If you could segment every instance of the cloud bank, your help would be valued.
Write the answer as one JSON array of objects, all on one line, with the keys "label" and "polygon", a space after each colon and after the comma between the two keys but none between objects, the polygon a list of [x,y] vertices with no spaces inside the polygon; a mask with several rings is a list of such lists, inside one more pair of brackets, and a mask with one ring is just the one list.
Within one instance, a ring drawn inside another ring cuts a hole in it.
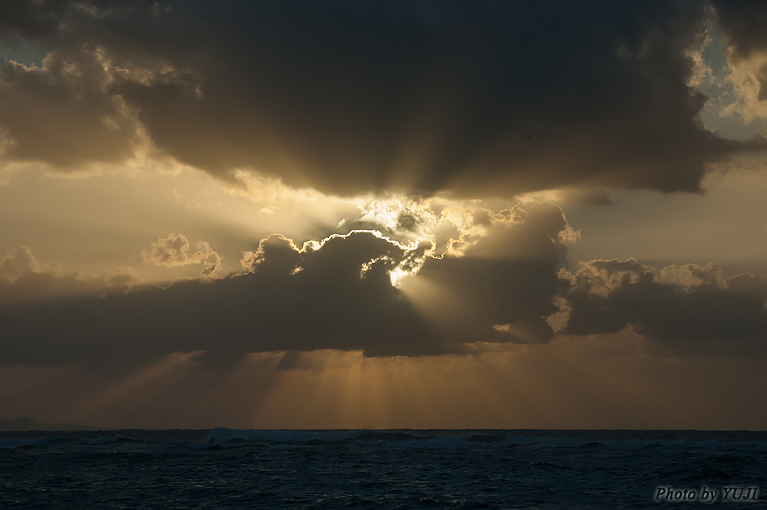
[{"label": "cloud bank", "polygon": [[39,262],[28,247],[21,247],[0,259],[0,305],[13,306],[22,303],[57,300],[79,295],[94,295],[104,297],[108,295],[124,293],[142,282],[134,270],[127,267],[104,271],[98,274],[84,274],[80,272],[66,272],[59,264]]},{"label": "cloud bank", "polygon": [[566,272],[562,275],[572,280],[567,293],[569,316],[565,332],[580,335],[616,333],[629,326],[638,334],[657,341],[663,352],[677,354],[730,355],[752,357],[767,357],[767,279],[761,276],[742,274],[725,280],[715,265],[700,266],[693,264],[667,267],[659,270],[630,259],[625,261],[613,260],[596,260],[585,263],[573,274]]},{"label": "cloud bank", "polygon": [[[355,230],[300,244],[278,233],[262,239],[256,249],[244,252],[241,261],[244,272],[223,277],[179,280],[166,287],[130,286],[129,274],[88,276],[64,272],[58,265],[39,263],[26,248],[0,259],[2,305],[0,315],[5,340],[0,345],[0,360],[9,365],[73,365],[91,371],[120,371],[159,362],[174,353],[194,353],[195,362],[218,367],[230,366],[250,353],[329,350],[363,352],[366,357],[444,355],[492,351],[506,344],[545,344],[558,336],[629,335],[645,337],[657,355],[763,357],[767,354],[767,279],[749,274],[724,279],[715,264],[672,266],[658,269],[630,260],[591,260],[572,270],[567,267],[567,246],[576,236],[559,206],[528,201],[497,212],[481,209],[465,212],[461,235],[440,244],[440,223],[432,239],[399,242],[375,230]],[[168,265],[207,264],[202,248],[191,255],[186,237],[170,234],[143,252],[145,259]],[[414,229],[429,217],[424,214],[412,223]],[[456,212],[445,208],[443,218]]]},{"label": "cloud bank", "polygon": [[[157,360],[174,352],[205,351],[209,364],[229,363],[251,352],[328,349],[364,351],[367,356],[422,355],[466,352],[466,342],[545,342],[554,334],[544,318],[559,310],[551,301],[564,282],[557,275],[566,249],[558,235],[569,228],[561,210],[554,205],[530,203],[497,213],[487,235],[465,250],[461,257],[435,252],[431,241],[403,244],[375,231],[356,230],[299,246],[280,234],[263,239],[256,250],[244,253],[242,263],[247,272],[219,279],[181,280],[166,288],[150,286],[108,296],[91,293],[57,301],[15,302],[0,308],[0,317],[8,340],[0,344],[0,353],[6,364],[76,364],[94,369],[128,367]],[[182,235],[159,240],[145,255],[176,263],[189,246]],[[496,324],[510,324],[526,334],[499,333]],[[446,304],[439,296],[452,298]]]}]

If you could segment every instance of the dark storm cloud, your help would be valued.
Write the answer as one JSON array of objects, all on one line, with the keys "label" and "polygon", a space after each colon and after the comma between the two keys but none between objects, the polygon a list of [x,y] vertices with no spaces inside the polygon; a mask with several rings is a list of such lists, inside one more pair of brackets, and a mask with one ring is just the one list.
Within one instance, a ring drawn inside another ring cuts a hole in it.
[{"label": "dark storm cloud", "polygon": [[564,333],[580,335],[615,333],[630,325],[635,332],[657,342],[662,349],[671,353],[748,356],[767,357],[767,281],[763,277],[745,274],[724,280],[715,265],[701,266],[696,265],[672,266],[659,270],[629,259],[625,261],[611,260],[596,260],[584,264],[572,277],[572,286],[567,294],[571,314]]},{"label": "dark storm cloud", "polygon": [[[47,38],[59,50],[51,62],[79,62],[83,70],[94,59],[106,65],[109,81],[92,98],[117,126],[116,133],[135,143],[132,123],[139,121],[154,146],[166,155],[231,181],[234,169],[251,169],[283,179],[288,184],[341,194],[398,189],[409,192],[430,192],[446,189],[460,195],[507,194],[543,188],[616,186],[665,190],[698,190],[706,164],[722,160],[743,149],[761,146],[724,140],[705,130],[697,118],[706,98],[686,85],[694,64],[686,52],[701,39],[706,7],[702,1],[593,2],[565,1],[527,2],[266,0],[257,2],[129,2],[60,8],[61,28]],[[80,161],[108,161],[108,155],[77,145],[65,154],[33,144],[55,139],[43,132],[36,141],[19,127],[18,114],[10,118],[0,109],[0,123],[14,142],[8,154],[11,159],[44,161],[58,166]],[[39,98],[64,93],[67,84],[54,81],[51,88],[34,92]],[[55,131],[67,123],[44,113],[40,120]],[[11,81],[3,95],[16,93],[22,86]],[[91,104],[91,96],[84,96],[78,108]],[[128,142],[108,154],[133,146]],[[116,103],[125,107],[113,116]]]},{"label": "dark storm cloud", "polygon": [[[763,54],[767,49],[767,4],[758,0],[713,0],[719,19],[719,25],[727,45],[731,51],[736,65],[741,61],[758,54]],[[749,75],[759,83],[757,99],[762,102],[767,101],[767,65],[762,61]]]},{"label": "dark storm cloud", "polygon": [[[61,171],[82,171],[84,166],[91,163],[121,163],[132,156],[139,142],[138,124],[126,111],[126,106],[121,99],[106,90],[109,78],[90,51],[84,50],[73,54],[77,59],[73,60],[64,52],[51,53],[44,61],[46,65],[44,70],[5,61],[0,63],[0,149],[5,144],[6,160],[25,161],[43,161]],[[6,138],[3,144],[3,130]]]},{"label": "dark storm cloud", "polygon": [[735,52],[737,57],[748,57],[752,52],[767,49],[767,32],[764,27],[767,22],[767,4],[759,0],[712,0],[718,17],[719,28],[723,33],[728,44]]},{"label": "dark storm cloud", "polygon": [[[166,289],[146,288],[104,297],[81,297],[34,303],[6,304],[0,308],[3,337],[0,347],[0,358],[4,364],[71,364],[109,370],[157,360],[172,352],[206,351],[205,363],[227,363],[249,352],[328,349],[363,350],[367,356],[416,355],[464,352],[464,342],[491,341],[545,342],[552,334],[543,317],[558,310],[550,303],[561,281],[555,276],[564,249],[554,239],[566,224],[558,207],[543,205],[516,208],[527,216],[518,223],[499,226],[494,235],[508,237],[507,242],[487,247],[483,253],[479,242],[465,259],[430,259],[422,270],[425,279],[436,284],[441,296],[449,296],[453,307],[447,307],[432,294],[421,297],[431,310],[426,314],[391,283],[389,271],[397,267],[413,267],[428,246],[410,250],[371,232],[355,232],[300,249],[287,238],[273,234],[244,260],[252,272],[212,281],[180,281]],[[492,328],[496,323],[515,325],[515,330],[502,334]],[[527,331],[522,337],[513,333]]]},{"label": "dark storm cloud", "polygon": [[120,97],[113,94],[108,88],[111,78],[96,47],[84,41],[61,42],[72,22],[83,15],[94,22],[96,10],[115,2],[108,0],[16,0],[0,4],[0,41],[23,50],[26,41],[36,43],[36,52],[42,49],[47,53],[40,67],[28,66],[6,60],[0,62],[0,162],[37,161],[46,163],[61,171],[82,171],[84,165],[95,163],[121,163],[133,155],[139,143],[138,124]]},{"label": "dark storm cloud", "polygon": [[0,36],[19,36],[27,38],[36,38],[49,36],[55,32],[63,14],[75,2],[70,0],[14,0],[0,3]]}]

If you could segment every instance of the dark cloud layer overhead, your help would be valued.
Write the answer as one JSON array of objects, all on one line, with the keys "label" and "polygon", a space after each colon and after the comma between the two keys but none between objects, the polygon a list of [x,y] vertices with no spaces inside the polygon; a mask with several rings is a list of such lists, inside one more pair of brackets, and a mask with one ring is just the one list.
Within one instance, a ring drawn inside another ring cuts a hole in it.
[{"label": "dark cloud layer overhead", "polygon": [[73,5],[75,1],[59,0],[45,0],[39,1],[27,0],[0,3],[0,36],[18,36],[32,39],[51,35],[56,31],[65,11]]},{"label": "dark cloud layer overhead", "polygon": [[767,31],[765,27],[767,23],[767,4],[756,0],[713,0],[719,20],[719,25],[735,65],[740,65],[745,61],[755,58],[756,62],[753,68],[748,73],[750,79],[756,82],[755,100],[764,105],[767,101],[767,63],[764,59],[767,52]]},{"label": "dark cloud layer overhead", "polygon": [[[6,64],[0,75],[0,125],[5,129],[8,161],[41,161],[63,169],[94,162],[113,162],[148,144],[164,155],[231,181],[239,168],[278,177],[291,186],[310,186],[332,195],[394,190],[422,194],[444,190],[460,195],[506,195],[537,189],[610,186],[677,191],[698,191],[707,165],[764,144],[727,141],[705,130],[697,117],[707,98],[687,84],[694,66],[688,50],[701,41],[707,4],[701,1],[592,2],[570,1],[527,2],[290,0],[249,2],[18,2],[9,8],[0,33],[16,40],[26,37],[56,47],[43,68],[32,70]],[[101,137],[90,145],[60,142],[62,133]],[[35,110],[34,122],[23,116],[35,104],[49,105]],[[32,137],[29,123],[46,125]]]},{"label": "dark cloud layer overhead", "polygon": [[767,23],[767,5],[759,0],[712,0],[719,20],[719,25],[728,42],[738,57],[748,57],[752,52],[767,49],[767,31],[765,31],[765,23]]}]

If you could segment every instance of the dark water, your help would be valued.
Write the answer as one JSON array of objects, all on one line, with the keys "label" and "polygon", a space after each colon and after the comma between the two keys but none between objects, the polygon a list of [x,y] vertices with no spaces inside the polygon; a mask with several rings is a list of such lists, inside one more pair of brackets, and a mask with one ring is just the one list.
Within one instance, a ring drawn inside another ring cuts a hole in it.
[{"label": "dark water", "polygon": [[[767,432],[470,430],[312,431],[266,431],[215,429],[203,431],[0,432],[0,508],[27,509],[149,508],[174,509],[200,508],[275,509],[495,509],[746,508],[767,508]],[[666,499],[685,494],[693,500]]]}]

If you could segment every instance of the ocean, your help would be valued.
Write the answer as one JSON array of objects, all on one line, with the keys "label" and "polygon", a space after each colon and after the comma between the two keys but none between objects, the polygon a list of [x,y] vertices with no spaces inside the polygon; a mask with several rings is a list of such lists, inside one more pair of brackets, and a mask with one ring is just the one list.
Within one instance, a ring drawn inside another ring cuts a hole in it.
[{"label": "ocean", "polygon": [[767,508],[767,432],[720,431],[406,430],[237,430],[218,428],[210,430],[149,430],[34,432],[0,432],[0,509],[189,509],[193,508],[224,509],[618,509]]}]

